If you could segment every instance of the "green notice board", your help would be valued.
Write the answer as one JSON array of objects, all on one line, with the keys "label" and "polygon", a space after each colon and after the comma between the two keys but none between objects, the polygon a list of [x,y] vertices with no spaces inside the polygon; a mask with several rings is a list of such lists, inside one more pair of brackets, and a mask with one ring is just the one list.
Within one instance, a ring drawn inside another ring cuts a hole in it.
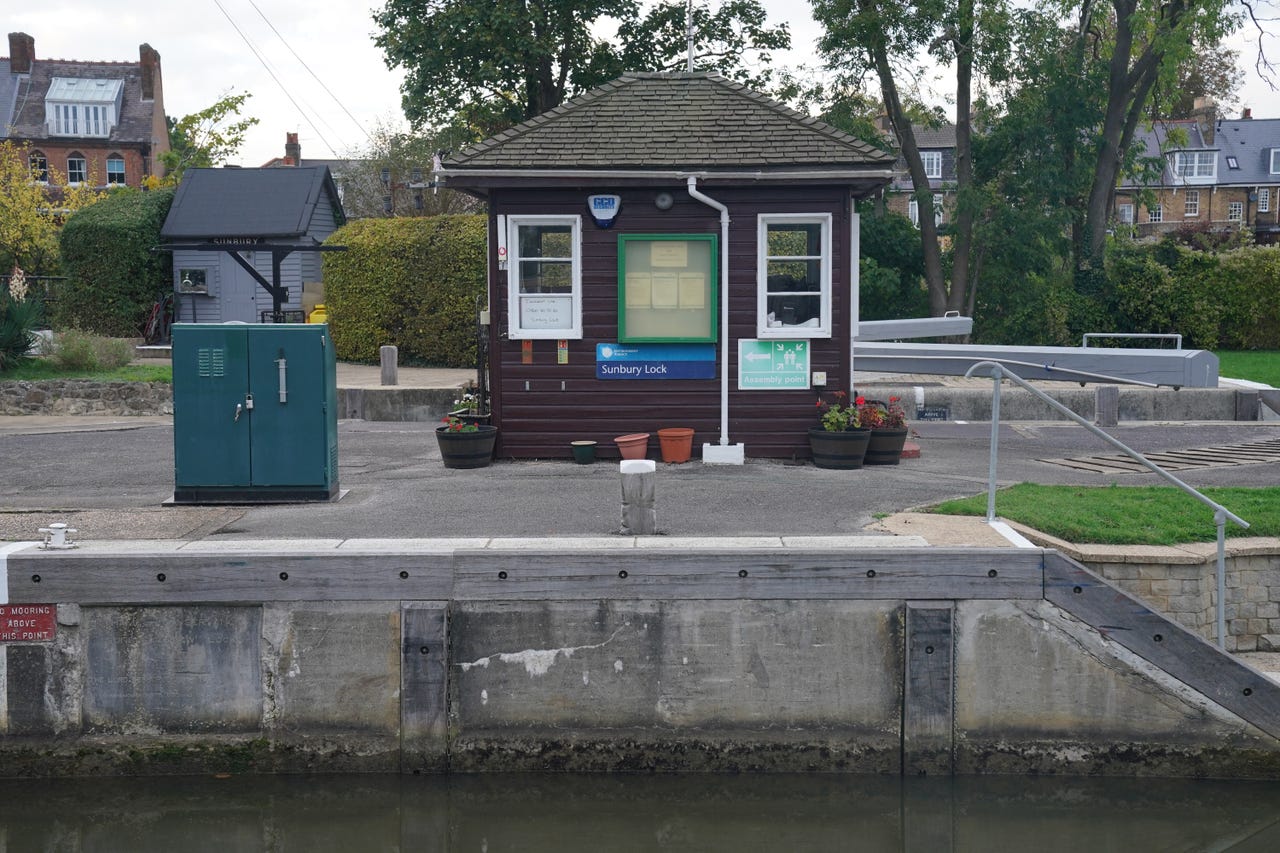
[{"label": "green notice board", "polygon": [[806,340],[772,340],[738,339],[738,389],[746,390],[810,389],[810,342]]}]

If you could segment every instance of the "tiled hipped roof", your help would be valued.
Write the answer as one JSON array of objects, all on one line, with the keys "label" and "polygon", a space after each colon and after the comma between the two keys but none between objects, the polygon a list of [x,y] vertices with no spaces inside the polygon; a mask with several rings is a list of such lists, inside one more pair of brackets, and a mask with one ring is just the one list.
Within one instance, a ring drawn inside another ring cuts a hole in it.
[{"label": "tiled hipped roof", "polygon": [[723,77],[704,73],[629,73],[503,133],[465,149],[448,160],[445,168],[459,172],[482,168],[561,169],[722,169],[808,167],[889,167],[893,161],[893,155]]},{"label": "tiled hipped roof", "polygon": [[111,62],[88,62],[57,60],[37,60],[32,63],[31,76],[19,83],[16,95],[17,109],[9,135],[16,138],[36,141],[49,138],[45,125],[45,97],[53,77],[90,79],[124,80],[124,86],[120,117],[108,140],[117,143],[152,143],[152,119],[155,102],[142,102],[141,69],[139,63]]}]

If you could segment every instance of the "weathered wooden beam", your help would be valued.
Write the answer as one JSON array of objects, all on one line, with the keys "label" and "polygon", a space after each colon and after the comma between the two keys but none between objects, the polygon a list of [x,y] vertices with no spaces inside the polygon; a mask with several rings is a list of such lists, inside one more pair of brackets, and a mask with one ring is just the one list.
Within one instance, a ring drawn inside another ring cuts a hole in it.
[{"label": "weathered wooden beam", "polygon": [[402,609],[401,718],[401,768],[403,773],[440,772],[447,770],[447,682],[448,630],[447,601],[433,602],[406,602]]},{"label": "weathered wooden beam", "polygon": [[903,775],[952,775],[954,771],[953,754],[954,707],[953,674],[954,670],[953,637],[954,604],[950,601],[908,602],[906,606],[905,633],[906,646],[904,678],[902,738],[903,742]]}]

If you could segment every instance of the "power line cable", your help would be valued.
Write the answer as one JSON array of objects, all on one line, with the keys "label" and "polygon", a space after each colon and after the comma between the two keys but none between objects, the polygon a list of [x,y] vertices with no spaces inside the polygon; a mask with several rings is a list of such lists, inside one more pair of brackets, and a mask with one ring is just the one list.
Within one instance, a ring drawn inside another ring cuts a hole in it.
[{"label": "power line cable", "polygon": [[[315,132],[325,146],[336,155],[336,150],[327,140],[308,114],[279,79],[261,53],[236,23],[219,0],[214,0],[215,4],[261,64],[285,96],[289,100]],[[344,149],[347,144],[343,143]]]},{"label": "power line cable", "polygon": [[250,4],[273,32],[302,66],[365,136],[372,143],[372,137],[362,124],[346,107],[343,103],[318,76],[294,49],[262,11],[253,0],[249,0]]}]

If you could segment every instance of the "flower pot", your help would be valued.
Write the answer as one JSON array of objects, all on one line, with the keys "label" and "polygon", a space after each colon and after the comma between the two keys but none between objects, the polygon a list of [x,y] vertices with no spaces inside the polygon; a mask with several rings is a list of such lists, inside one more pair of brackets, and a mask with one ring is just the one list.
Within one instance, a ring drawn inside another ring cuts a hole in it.
[{"label": "flower pot", "polygon": [[865,465],[898,465],[908,432],[906,427],[900,428],[878,428],[872,430],[864,460]]},{"label": "flower pot", "polygon": [[592,440],[579,440],[570,442],[574,460],[579,464],[590,464],[594,462],[597,442]]},{"label": "flower pot", "polygon": [[622,435],[613,439],[620,452],[622,459],[646,459],[649,433]]},{"label": "flower pot", "polygon": [[694,432],[693,428],[661,428],[657,432],[659,439],[662,458],[665,463],[684,463],[690,461]]},{"label": "flower pot", "polygon": [[860,469],[863,465],[864,458],[871,433],[869,429],[848,430],[843,432],[829,432],[819,427],[809,428],[808,435],[815,467],[830,469]]},{"label": "flower pot", "polygon": [[435,429],[444,467],[461,469],[486,467],[490,464],[498,431],[496,427],[481,424],[474,432],[449,430],[446,426]]}]

